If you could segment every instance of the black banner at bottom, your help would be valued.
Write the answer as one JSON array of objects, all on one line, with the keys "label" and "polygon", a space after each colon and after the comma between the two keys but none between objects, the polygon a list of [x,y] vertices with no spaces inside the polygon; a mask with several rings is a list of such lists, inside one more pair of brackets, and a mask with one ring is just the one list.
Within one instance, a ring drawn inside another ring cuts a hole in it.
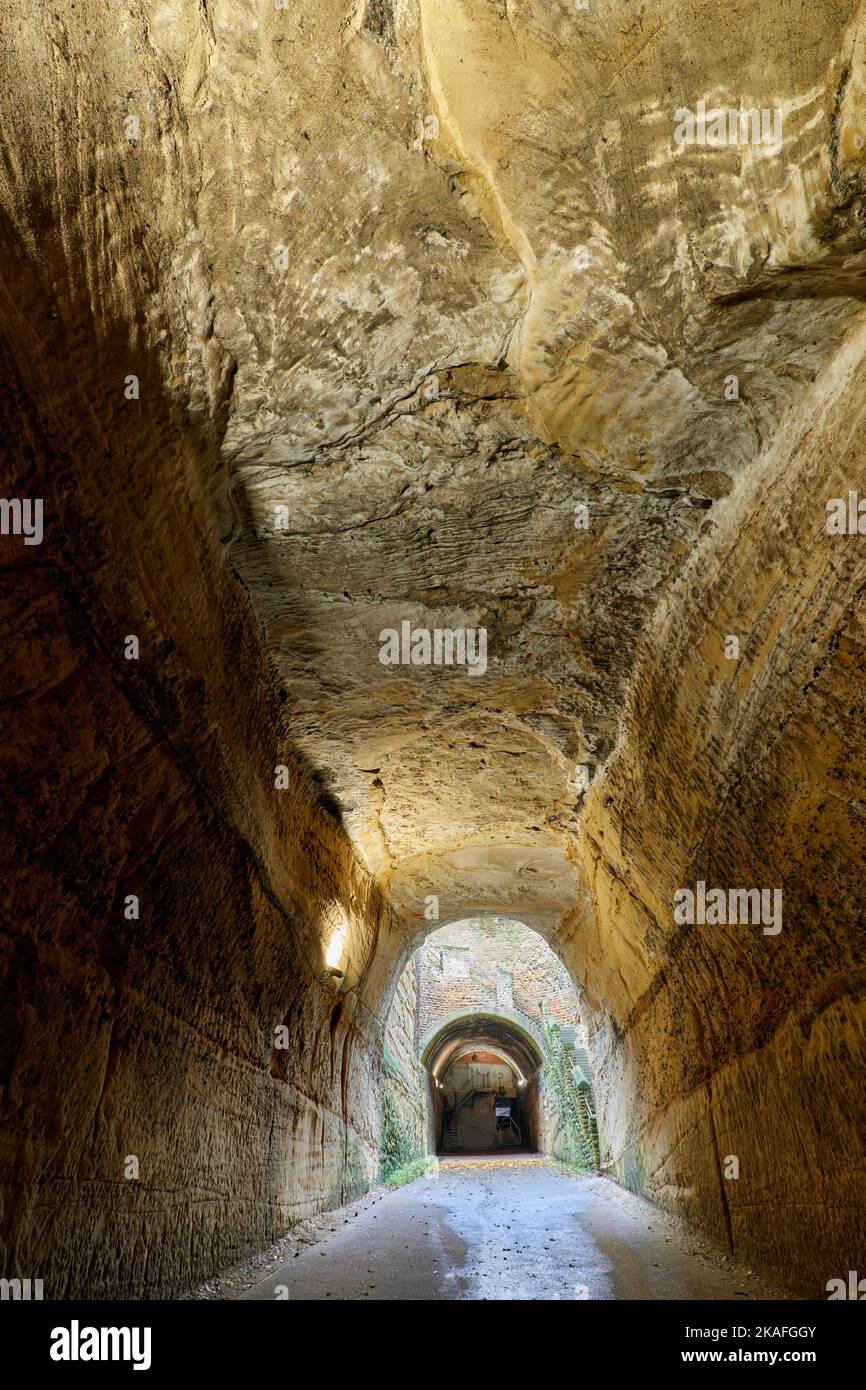
[{"label": "black banner at bottom", "polygon": [[[844,1302],[597,1302],[576,1300],[573,1304],[520,1302],[504,1324],[500,1303],[491,1300],[488,1318],[473,1300],[471,1322],[454,1313],[446,1320],[429,1305],[417,1305],[418,1324],[406,1303],[382,1308],[372,1303],[274,1302],[269,1307],[228,1301],[131,1302],[2,1302],[0,1312],[5,1365],[62,1378],[72,1375],[91,1378],[108,1369],[113,1376],[213,1375],[223,1380],[230,1375],[309,1373],[310,1360],[352,1357],[361,1374],[374,1373],[376,1362],[387,1354],[388,1336],[407,1359],[406,1376],[414,1375],[413,1357],[428,1365],[434,1347],[442,1354],[459,1347],[463,1377],[472,1361],[491,1374],[505,1336],[513,1370],[517,1352],[538,1370],[547,1358],[535,1336],[566,1336],[608,1365],[609,1371],[667,1372],[675,1367],[807,1367],[823,1376],[859,1362],[863,1343],[863,1313]],[[417,1348],[405,1343],[417,1333]]]}]

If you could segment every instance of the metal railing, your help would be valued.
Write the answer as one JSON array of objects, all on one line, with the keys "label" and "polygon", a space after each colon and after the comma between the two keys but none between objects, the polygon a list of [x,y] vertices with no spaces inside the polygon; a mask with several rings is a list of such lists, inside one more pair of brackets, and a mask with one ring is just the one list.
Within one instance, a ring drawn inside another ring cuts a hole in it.
[{"label": "metal railing", "polygon": [[505,1132],[513,1132],[516,1136],[519,1143],[522,1142],[522,1136],[521,1129],[512,1116],[496,1116],[496,1127],[495,1140],[497,1144],[501,1145],[503,1141],[500,1136]]}]

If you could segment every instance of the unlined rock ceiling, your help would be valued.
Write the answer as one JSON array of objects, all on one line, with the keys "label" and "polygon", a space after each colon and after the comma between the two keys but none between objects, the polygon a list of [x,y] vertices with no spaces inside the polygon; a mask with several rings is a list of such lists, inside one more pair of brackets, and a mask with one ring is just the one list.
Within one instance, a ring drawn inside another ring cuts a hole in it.
[{"label": "unlined rock ceiling", "polygon": [[[222,43],[219,7],[192,109],[202,155],[194,231],[208,247],[214,338],[233,363],[225,443],[236,515],[229,556],[250,591],[286,693],[286,719],[368,865],[409,917],[436,893],[444,911],[513,910],[550,928],[576,908],[582,889],[572,847],[582,802],[576,767],[597,768],[613,748],[636,645],[685,559],[716,524],[709,514],[759,466],[776,428],[861,309],[860,29],[845,4],[757,16],[756,25],[721,22],[716,5],[524,4],[519,0],[322,7],[314,25],[300,12],[271,15],[239,45]],[[672,113],[699,100],[782,108],[782,151],[676,147]],[[433,668],[381,667],[378,634],[407,620],[415,627],[485,627],[489,666],[482,680]],[[273,246],[285,246],[287,269],[274,271]],[[731,374],[739,379],[739,400],[725,397]]]},{"label": "unlined rock ceiling", "polygon": [[[513,909],[549,929],[575,909],[582,891],[572,848],[582,801],[575,768],[599,766],[613,748],[636,645],[677,573],[725,500],[759,462],[782,418],[837,345],[862,301],[862,19],[845,3],[760,8],[742,25],[707,3],[575,6],[568,0],[323,1],[312,14],[248,1],[183,11],[169,4],[119,6],[115,32],[90,37],[111,96],[97,113],[127,186],[103,224],[116,312],[150,320],[165,353],[166,384],[205,433],[219,431],[232,504],[224,519],[227,558],[249,590],[285,693],[285,721],[363,859],[405,914],[418,916],[426,894],[440,894],[443,913]],[[482,681],[435,669],[381,667],[378,634],[407,620],[420,627],[485,627],[490,663]],[[674,111],[701,101],[782,109],[782,150],[675,146]],[[122,257],[127,200],[160,235],[151,285],[129,283]],[[16,49],[25,72],[64,62],[64,20],[49,17],[37,47]],[[128,115],[139,118],[141,137],[125,139]],[[739,378],[739,400],[725,398],[730,375]]]}]

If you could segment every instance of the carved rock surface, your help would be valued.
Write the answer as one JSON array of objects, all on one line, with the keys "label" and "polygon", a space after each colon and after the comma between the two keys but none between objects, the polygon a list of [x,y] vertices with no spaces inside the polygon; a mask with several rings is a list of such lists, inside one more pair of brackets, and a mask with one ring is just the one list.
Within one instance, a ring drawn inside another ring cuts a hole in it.
[{"label": "carved rock surface", "polygon": [[[606,1153],[616,1175],[808,1295],[864,1264],[864,537],[826,533],[826,502],[865,487],[863,346],[866,8],[846,0],[761,0],[741,19],[699,0],[591,0],[325,0],[281,10],[260,0],[86,0],[57,9],[7,0],[0,22],[0,353],[4,498],[44,499],[43,544],[1,535],[4,1032],[0,1044],[3,1274],[45,1277],[46,1296],[169,1295],[375,1178],[383,1022],[402,967],[431,926],[424,900],[438,898],[439,924],[489,911],[540,929],[582,988]],[[783,889],[783,930],[676,924],[674,893],[696,884]],[[381,663],[381,632],[411,628],[486,630],[486,670]],[[699,106],[779,112],[780,146],[677,144],[676,114]]]}]

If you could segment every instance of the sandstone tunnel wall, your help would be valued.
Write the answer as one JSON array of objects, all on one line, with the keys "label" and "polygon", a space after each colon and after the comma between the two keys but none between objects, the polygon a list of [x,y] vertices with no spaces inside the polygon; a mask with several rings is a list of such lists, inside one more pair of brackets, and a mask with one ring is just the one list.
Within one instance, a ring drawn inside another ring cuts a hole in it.
[{"label": "sandstone tunnel wall", "polygon": [[[194,454],[182,452],[150,405],[137,416],[134,435],[104,399],[100,429],[87,429],[55,391],[53,401],[63,432],[33,404],[24,322],[20,340],[4,344],[4,365],[34,434],[19,440],[14,486],[23,495],[46,494],[48,536],[37,556],[9,538],[3,546],[4,638],[26,656],[17,681],[4,683],[3,800],[8,812],[4,848],[3,1270],[44,1278],[47,1295],[170,1292],[268,1239],[294,1219],[359,1189],[377,1169],[379,1032],[357,993],[339,1000],[319,976],[331,901],[344,901],[356,920],[350,982],[354,989],[384,911],[291,752],[272,680],[263,672],[246,603],[220,562]],[[124,663],[121,643],[126,632],[141,634],[141,660]],[[52,461],[50,477],[32,473],[32,438]],[[275,792],[272,769],[278,760],[292,768],[291,789]],[[70,501],[52,499],[51,478],[63,475],[73,485]],[[20,318],[46,313],[39,297],[21,296]],[[272,1049],[272,1029],[285,1022],[289,1048]],[[129,894],[140,900],[140,920],[124,919]],[[124,1178],[129,1154],[141,1164],[137,1182]],[[90,332],[69,307],[76,339]],[[123,485],[139,500],[136,512],[123,505]]]},{"label": "sandstone tunnel wall", "polygon": [[[284,1230],[291,1221],[359,1190],[377,1172],[381,1030],[364,999],[369,958],[390,920],[377,890],[358,868],[337,818],[292,745],[291,724],[243,589],[224,558],[235,523],[218,451],[233,363],[213,342],[206,264],[193,246],[182,270],[176,260],[193,174],[172,142],[150,146],[152,199],[127,190],[123,131],[100,86],[114,37],[107,29],[73,51],[48,50],[53,79],[34,81],[4,109],[4,130],[29,157],[1,173],[3,496],[44,498],[45,538],[41,547],[2,537],[3,647],[16,658],[3,666],[3,1034],[0,1049],[4,1276],[43,1277],[46,1297],[169,1294]],[[352,924],[340,995],[322,967],[338,903]],[[70,121],[70,64],[88,119]],[[123,395],[127,372],[139,377],[140,399]],[[275,764],[289,768],[287,790],[274,789]],[[138,661],[123,658],[130,633],[141,642]],[[275,1049],[273,1028],[285,1023],[289,1046]],[[124,917],[125,900],[139,898],[139,920]],[[138,1159],[138,1180],[126,1178],[130,1155]]]},{"label": "sandstone tunnel wall", "polygon": [[[866,1133],[863,867],[866,838],[863,726],[866,707],[861,536],[827,535],[827,500],[865,489],[863,328],[859,328],[803,397],[795,418],[779,434],[738,496],[719,511],[685,576],[657,615],[654,647],[640,663],[620,745],[603,782],[591,795],[582,843],[598,909],[594,926],[584,923],[581,944],[590,1001],[598,1011],[593,1048],[604,1138],[616,1177],[702,1225],[738,1254],[811,1297],[825,1297],[826,1280],[864,1266],[865,1198],[861,1178]],[[673,925],[674,892],[700,879],[709,886],[783,888],[783,929],[773,936],[754,926]],[[725,634],[740,634],[740,661],[724,658]],[[739,1158],[739,1179],[724,1176],[728,1155]]]}]

